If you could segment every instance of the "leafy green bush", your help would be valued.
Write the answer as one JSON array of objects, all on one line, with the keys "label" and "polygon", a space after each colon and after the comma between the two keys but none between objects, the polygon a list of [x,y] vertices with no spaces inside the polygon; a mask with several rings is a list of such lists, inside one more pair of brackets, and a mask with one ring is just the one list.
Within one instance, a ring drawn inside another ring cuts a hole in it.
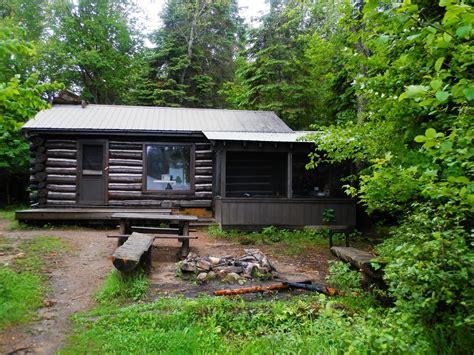
[{"label": "leafy green bush", "polygon": [[362,292],[361,285],[361,276],[359,272],[355,270],[351,270],[349,264],[341,261],[329,261],[329,275],[327,279],[328,283],[339,291],[349,294],[354,291]]}]

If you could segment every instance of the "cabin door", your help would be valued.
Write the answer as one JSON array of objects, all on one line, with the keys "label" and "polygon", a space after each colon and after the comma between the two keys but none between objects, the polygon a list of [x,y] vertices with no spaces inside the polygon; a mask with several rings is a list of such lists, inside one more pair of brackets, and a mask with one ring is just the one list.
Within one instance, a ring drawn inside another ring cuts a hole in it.
[{"label": "cabin door", "polygon": [[91,205],[106,205],[106,154],[107,150],[106,141],[84,141],[80,143],[79,149],[78,180],[78,201],[80,204]]}]

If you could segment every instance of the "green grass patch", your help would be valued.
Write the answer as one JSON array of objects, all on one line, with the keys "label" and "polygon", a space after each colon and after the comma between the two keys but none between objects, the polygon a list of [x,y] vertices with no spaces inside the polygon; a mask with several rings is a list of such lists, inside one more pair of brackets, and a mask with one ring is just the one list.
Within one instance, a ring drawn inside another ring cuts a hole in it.
[{"label": "green grass patch", "polygon": [[358,272],[347,269],[340,263],[334,263],[329,267],[332,274],[329,281],[344,290],[345,294],[331,297],[316,293],[312,293],[283,300],[279,299],[251,301],[246,301],[241,298],[205,297],[194,299],[179,297],[162,298],[152,303],[144,303],[125,306],[109,302],[122,293],[103,290],[120,290],[122,286],[116,286],[121,281],[111,274],[100,291],[103,300],[95,310],[77,314],[73,318],[74,330],[61,354],[96,353],[122,353],[141,354],[145,353],[188,354],[334,354],[349,353],[358,354],[449,353],[453,345],[448,342],[440,349],[435,341],[437,334],[399,313],[393,308],[382,308],[374,297],[360,292],[355,295],[354,291],[361,291]]},{"label": "green grass patch", "polygon": [[108,276],[101,287],[100,287],[96,293],[95,298],[98,304],[106,306],[107,305],[114,305],[126,303],[132,301],[138,301],[144,297],[149,287],[149,280],[142,274],[140,274],[125,278],[121,277],[119,273],[114,269]]},{"label": "green grass patch", "polygon": [[0,267],[0,330],[10,325],[27,322],[33,317],[33,311],[41,306],[42,298],[45,288],[44,283],[40,275],[29,272],[23,272],[19,273],[5,267]]},{"label": "green grass patch", "polygon": [[[267,227],[258,232],[252,232],[248,233],[240,232],[236,230],[224,231],[217,225],[213,225],[208,228],[208,234],[217,237],[230,239],[244,245],[264,245],[279,244],[284,247],[279,249],[279,253],[290,255],[301,255],[308,251],[308,248],[314,247],[329,246],[329,237],[332,232],[333,240],[335,245],[344,245],[346,234],[333,232],[326,228],[320,229],[289,230],[277,228],[273,226]],[[362,238],[362,234],[357,231],[348,234],[351,241],[360,241]]]},{"label": "green grass patch", "polygon": [[70,249],[68,243],[61,239],[50,237],[37,237],[32,239],[22,240],[16,246],[12,239],[2,238],[2,242],[0,245],[0,250],[6,254],[15,255],[8,267],[4,266],[0,267],[0,329],[17,324],[29,322],[34,316],[35,311],[41,306],[43,297],[48,290],[45,273],[48,260],[55,258],[64,253]]},{"label": "green grass patch", "polygon": [[408,333],[399,341],[390,337],[390,333],[395,331],[383,314],[383,310],[377,308],[357,309],[341,304],[342,298],[328,299],[322,295],[314,294],[306,297],[299,297],[284,301],[280,300],[247,302],[241,299],[232,299],[204,297],[196,299],[174,298],[163,298],[151,304],[134,305],[126,307],[101,308],[92,312],[79,314],[74,317],[75,329],[67,345],[60,353],[65,354],[88,353],[154,353],[191,354],[209,353],[216,354],[266,354],[270,353],[285,354],[306,354],[323,353],[334,354],[349,351],[357,353],[399,352],[408,349],[417,352],[422,352],[430,348],[421,331],[409,333],[406,328],[401,329]]}]

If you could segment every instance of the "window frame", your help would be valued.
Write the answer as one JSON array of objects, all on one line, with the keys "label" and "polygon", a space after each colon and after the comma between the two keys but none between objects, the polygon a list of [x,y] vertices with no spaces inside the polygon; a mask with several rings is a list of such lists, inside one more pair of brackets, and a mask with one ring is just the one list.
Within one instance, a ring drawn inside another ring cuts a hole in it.
[{"label": "window frame", "polygon": [[[195,191],[195,143],[167,142],[144,142],[143,145],[143,162],[142,185],[142,194],[152,195],[169,196],[171,197],[176,196],[181,196],[194,195]],[[151,145],[164,146],[190,146],[190,189],[188,190],[168,190],[148,190],[147,181],[147,146]]]}]

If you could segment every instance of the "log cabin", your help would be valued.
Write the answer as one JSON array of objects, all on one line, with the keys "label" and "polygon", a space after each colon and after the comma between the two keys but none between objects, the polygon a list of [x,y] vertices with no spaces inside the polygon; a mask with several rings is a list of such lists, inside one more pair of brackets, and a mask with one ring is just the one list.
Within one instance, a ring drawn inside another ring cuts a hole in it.
[{"label": "log cabin", "polygon": [[80,105],[60,104],[40,112],[23,126],[23,130],[30,143],[30,180],[32,209],[17,212],[18,220],[105,219],[113,212],[128,211],[160,211],[166,209],[178,213],[196,214],[209,223],[216,222],[226,229],[234,228],[248,230],[257,229],[271,225],[293,228],[310,225],[322,225],[324,211],[332,209],[335,225],[350,228],[355,225],[355,201],[343,195],[341,178],[350,174],[350,164],[320,165],[314,170],[307,170],[308,154],[316,149],[313,143],[301,140],[308,132],[294,131],[272,112],[233,110],[122,106],[112,105]]}]

